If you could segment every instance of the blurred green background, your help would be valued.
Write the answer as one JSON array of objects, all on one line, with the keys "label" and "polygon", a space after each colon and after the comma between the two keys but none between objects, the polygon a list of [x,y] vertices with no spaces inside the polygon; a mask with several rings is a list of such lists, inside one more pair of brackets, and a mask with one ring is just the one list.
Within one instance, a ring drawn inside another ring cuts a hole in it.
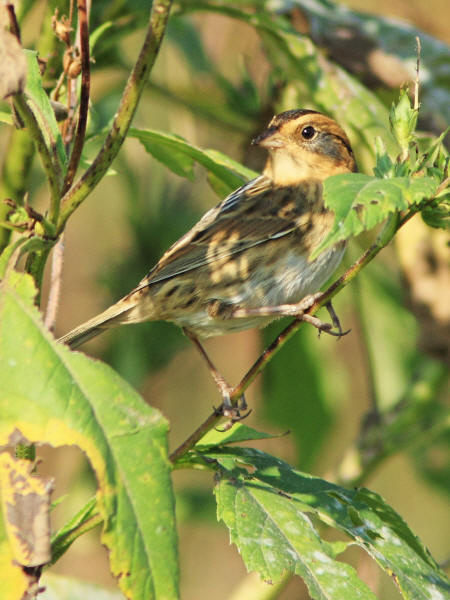
[{"label": "blurred green background", "polygon": [[[412,222],[363,274],[337,297],[335,306],[345,328],[353,332],[339,341],[303,327],[246,394],[252,412],[245,423],[259,429],[290,434],[256,444],[307,471],[331,479],[353,476],[352,447],[360,432],[361,422],[376,400],[386,412],[411,397],[411,385],[416,381],[434,389],[431,381],[440,380],[449,317],[444,295],[446,242],[442,232],[428,232],[419,220]],[[250,140],[278,110],[301,106],[301,90],[292,91],[282,61],[279,65],[254,29],[240,21],[215,13],[197,12],[172,18],[163,47],[133,125],[176,133],[199,147],[220,150],[257,171],[263,167],[264,155],[250,147]],[[114,173],[105,178],[71,220],[66,231],[63,289],[56,333],[60,335],[99,312],[135,286],[168,247],[218,200],[199,166],[192,181],[176,176],[148,154],[136,139],[128,139],[114,165]],[[149,323],[109,332],[85,346],[84,350],[107,361],[138,389],[149,403],[161,410],[171,423],[170,445],[175,449],[219,402],[217,391],[202,361],[179,330],[168,323]],[[363,483],[380,494],[396,509],[439,561],[446,561],[449,552],[448,485],[449,466],[444,453],[445,437],[431,433],[433,445],[426,436],[427,422],[416,431],[413,418],[410,432],[416,439],[397,440],[394,450],[404,444],[408,449],[386,459]],[[175,472],[180,542],[182,598],[186,600],[227,599],[245,576],[244,566],[223,525],[216,522],[211,475],[191,472]],[[93,51],[91,132],[107,125],[114,113],[128,73],[139,49],[148,8],[143,2],[93,2],[91,20],[94,26],[111,21]],[[56,477],[55,497],[69,495],[54,512],[55,528],[65,522],[95,491],[95,481],[83,456],[72,448],[56,450],[39,447],[40,471]],[[350,1],[342,3],[352,9],[405,19],[446,43],[450,40],[447,0]],[[251,331],[210,340],[205,345],[228,382],[236,384],[283,324],[277,323],[263,332]],[[95,531],[80,538],[52,570],[111,586],[106,554]],[[392,583],[367,556],[355,550],[346,555],[380,599],[398,598]],[[363,171],[369,170],[373,160],[357,133],[359,116],[346,115],[343,125],[348,129]],[[33,45],[46,3],[33,1],[23,27],[24,46]],[[31,171],[31,201],[37,208],[45,206],[46,196],[36,160]],[[388,106],[396,96],[399,83],[390,85],[373,77],[367,83]],[[308,597],[302,582],[295,578],[279,597],[284,600]],[[424,124],[438,128],[446,117],[429,101]],[[351,243],[342,268],[348,266],[373,236]],[[432,431],[442,405],[424,412]],[[294,6],[290,20],[304,28],[305,15]],[[86,161],[94,157],[100,140],[95,137],[88,143]],[[9,127],[0,126],[1,148],[8,149]],[[323,55],[346,59],[333,42]],[[396,69],[396,63],[381,60],[381,70]],[[355,41],[353,59],[363,55],[363,47]],[[307,106],[312,105],[311,95],[303,91]],[[424,77],[427,73],[427,55],[423,55]],[[427,269],[427,251],[434,266]]]}]

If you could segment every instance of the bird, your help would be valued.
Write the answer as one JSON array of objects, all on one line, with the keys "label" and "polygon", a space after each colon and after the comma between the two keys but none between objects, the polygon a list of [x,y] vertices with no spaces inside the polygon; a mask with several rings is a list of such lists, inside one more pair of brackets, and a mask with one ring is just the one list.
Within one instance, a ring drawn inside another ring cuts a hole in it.
[{"label": "bird", "polygon": [[[170,321],[181,327],[203,356],[222,395],[222,414],[239,418],[239,410],[231,406],[229,386],[210,360],[200,341],[206,338],[266,325],[285,314],[306,320],[305,312],[319,295],[320,287],[329,279],[340,263],[347,243],[341,241],[326,249],[311,261],[310,256],[332,229],[335,214],[324,205],[323,182],[328,176],[356,171],[357,167],[349,139],[340,125],[330,117],[311,109],[291,109],[274,116],[264,131],[251,141],[269,152],[262,174],[240,187],[207,212],[193,227],[167,250],[156,264],[132,291],[103,312],[58,339],[73,349],[107,329],[119,325],[154,320]],[[332,326],[310,316],[310,321],[320,329],[331,333]],[[329,304],[333,325],[342,333],[337,317]]]}]

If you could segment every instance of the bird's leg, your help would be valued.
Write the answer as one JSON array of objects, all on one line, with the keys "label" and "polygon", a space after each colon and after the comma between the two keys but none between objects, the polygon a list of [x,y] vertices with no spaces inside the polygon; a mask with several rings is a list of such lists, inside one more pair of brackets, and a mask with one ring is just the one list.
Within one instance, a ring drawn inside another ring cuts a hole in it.
[{"label": "bird's leg", "polygon": [[327,309],[331,319],[334,327],[337,331],[338,332],[338,336],[341,337],[344,335],[348,334],[350,330],[343,331],[342,328],[339,318],[335,311],[333,306],[331,300],[324,305]]},{"label": "bird's leg", "polygon": [[238,406],[233,406],[231,402],[231,395],[233,388],[228,384],[212,362],[202,345],[196,336],[186,329],[182,329],[186,335],[193,343],[205,361],[210,372],[219,390],[222,397],[222,406],[217,410],[224,416],[230,418],[230,426],[235,422],[247,417],[249,413],[242,415],[240,414],[240,410],[245,410],[247,406],[244,395],[240,397]]},{"label": "bird's leg", "polygon": [[285,304],[274,306],[267,306],[255,308],[235,308],[227,318],[244,318],[255,317],[272,316],[276,317],[289,316],[300,318],[307,309],[311,308],[315,301],[321,297],[321,293],[305,296],[300,302],[293,304]]},{"label": "bird's leg", "polygon": [[[305,312],[322,296],[321,292],[309,295],[303,298],[300,302],[293,304],[288,304],[247,309],[243,308],[236,308],[231,314],[231,318],[242,318],[272,316],[276,317],[291,316],[309,323],[318,329],[319,333],[324,332],[334,336],[340,337],[347,334],[350,330],[343,332],[338,318],[332,306],[331,301],[325,304],[332,320],[332,324],[321,321],[320,319]],[[338,331],[332,331],[333,325]]]}]

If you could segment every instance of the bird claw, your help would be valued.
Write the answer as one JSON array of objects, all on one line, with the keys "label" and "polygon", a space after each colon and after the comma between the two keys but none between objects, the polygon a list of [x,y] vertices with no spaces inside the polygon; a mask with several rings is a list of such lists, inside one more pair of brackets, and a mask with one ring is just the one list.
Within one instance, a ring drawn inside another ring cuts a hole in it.
[{"label": "bird claw", "polygon": [[229,420],[221,427],[216,427],[215,430],[221,433],[224,433],[228,431],[232,428],[234,424],[241,421],[249,416],[253,409],[248,410],[245,414],[241,414],[237,407],[233,407],[233,411],[228,411],[226,412],[221,410],[220,407],[217,412],[223,416],[229,417]]},{"label": "bird claw", "polygon": [[214,411],[216,415],[228,418],[228,421],[224,424],[223,428],[216,428],[217,431],[222,432],[226,432],[236,423],[248,417],[252,410],[248,410],[245,414],[241,414],[241,411],[247,409],[247,405],[244,394],[241,395],[236,406],[231,405],[230,395],[228,394],[223,396],[223,403],[219,408],[214,407]]},{"label": "bird claw", "polygon": [[[323,332],[336,337],[340,338],[347,334],[351,331],[350,329],[343,331],[341,326],[340,321],[330,301],[325,304],[331,318],[332,323],[327,323],[322,321],[318,318],[305,313],[298,318],[311,324],[318,329],[318,336],[320,337],[321,333]],[[337,331],[333,331],[334,327]]]}]

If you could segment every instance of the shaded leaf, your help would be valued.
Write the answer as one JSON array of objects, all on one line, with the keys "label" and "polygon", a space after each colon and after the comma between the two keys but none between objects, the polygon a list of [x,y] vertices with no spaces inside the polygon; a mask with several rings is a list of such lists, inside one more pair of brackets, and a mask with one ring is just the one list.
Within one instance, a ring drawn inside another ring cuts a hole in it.
[{"label": "shaded leaf", "polygon": [[450,194],[449,197],[445,198],[439,202],[433,203],[426,207],[421,211],[421,215],[425,223],[431,227],[435,228],[448,229],[450,226]]},{"label": "shaded leaf", "polygon": [[139,139],[147,151],[175,173],[192,180],[194,176],[193,167],[196,162],[200,164],[207,169],[210,182],[215,190],[220,183],[219,195],[226,195],[258,174],[221,153],[213,150],[203,150],[194,146],[179,136],[153,130],[146,130],[131,128],[128,136]]},{"label": "shaded leaf", "polygon": [[121,589],[130,598],[178,598],[177,585],[176,537],[174,525],[174,504],[170,478],[170,466],[167,456],[167,424],[159,412],[147,405],[131,387],[107,366],[56,343],[46,331],[33,304],[35,292],[31,277],[12,272],[3,280],[0,290],[0,446],[34,442],[47,443],[55,446],[75,444],[87,455],[98,480],[97,505],[103,521],[102,541],[108,549],[112,573],[118,578]]}]

